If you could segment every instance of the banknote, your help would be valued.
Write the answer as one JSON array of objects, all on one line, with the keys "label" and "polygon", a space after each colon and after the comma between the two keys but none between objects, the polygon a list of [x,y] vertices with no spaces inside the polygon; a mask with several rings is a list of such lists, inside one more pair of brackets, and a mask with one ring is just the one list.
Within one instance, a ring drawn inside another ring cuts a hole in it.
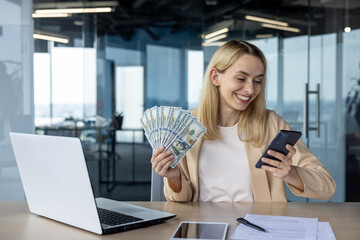
[{"label": "banknote", "polygon": [[148,139],[149,143],[153,150],[157,149],[161,146],[165,147],[164,151],[169,150],[173,153],[174,157],[171,167],[174,168],[185,155],[192,147],[203,135],[206,131],[206,128],[190,112],[179,107],[165,106],[159,106],[161,107],[154,106],[154,107],[147,109],[143,114],[140,121],[144,130],[145,137]]},{"label": "banknote", "polygon": [[173,140],[169,145],[169,148],[172,152],[174,156],[174,159],[170,166],[174,168],[185,155],[192,147],[203,135],[206,131],[206,128],[199,122],[194,118],[190,121],[190,124],[185,126],[182,130],[181,128],[180,134],[176,134],[176,136]]}]

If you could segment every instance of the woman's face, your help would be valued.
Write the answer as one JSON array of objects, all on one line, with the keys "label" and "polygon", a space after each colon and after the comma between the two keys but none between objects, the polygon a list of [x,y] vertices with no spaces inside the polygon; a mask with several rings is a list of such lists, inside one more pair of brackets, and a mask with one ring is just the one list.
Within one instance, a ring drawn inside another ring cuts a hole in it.
[{"label": "woman's face", "polygon": [[211,71],[211,78],[214,85],[219,87],[220,97],[220,106],[221,110],[240,111],[245,110],[248,106],[258,95],[261,91],[262,87],[262,83],[264,76],[264,65],[260,59],[251,55],[245,54],[238,58],[234,64],[227,69],[224,73],[219,73],[214,67]]}]

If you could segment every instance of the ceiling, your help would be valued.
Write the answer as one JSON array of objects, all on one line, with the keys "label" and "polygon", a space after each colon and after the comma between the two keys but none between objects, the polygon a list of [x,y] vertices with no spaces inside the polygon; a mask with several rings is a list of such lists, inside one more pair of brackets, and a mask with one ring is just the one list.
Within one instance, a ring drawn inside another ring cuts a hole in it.
[{"label": "ceiling", "polygon": [[[305,35],[308,31],[309,13],[311,17],[311,34],[321,34],[329,32],[335,32],[352,22],[352,29],[360,28],[360,0],[311,0],[310,13],[308,6],[308,0],[130,0],[108,1],[74,1],[63,0],[59,1],[49,0],[33,0],[34,10],[38,9],[59,8],[112,6],[114,11],[110,13],[84,14],[73,14],[68,18],[38,18],[34,20],[35,31],[49,32],[60,35],[65,35],[71,38],[81,38],[83,26],[91,29],[91,25],[96,26],[97,33],[119,36],[129,42],[133,37],[136,29],[142,29],[155,40],[159,40],[161,36],[156,34],[155,28],[168,29],[173,34],[190,29],[199,33],[199,35],[224,27],[228,27],[233,36],[247,36],[251,38],[258,34],[281,34],[285,37],[297,35]],[[250,15],[288,22],[289,26],[300,29],[300,33],[287,32],[262,27],[261,23],[245,20],[245,15]]]}]

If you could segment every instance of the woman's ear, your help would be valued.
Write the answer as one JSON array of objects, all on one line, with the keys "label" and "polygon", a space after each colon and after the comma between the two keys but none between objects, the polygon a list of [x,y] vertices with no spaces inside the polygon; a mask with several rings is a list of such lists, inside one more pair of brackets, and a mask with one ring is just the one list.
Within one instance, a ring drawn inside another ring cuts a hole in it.
[{"label": "woman's ear", "polygon": [[220,85],[219,80],[219,73],[217,69],[216,68],[212,68],[210,71],[210,78],[214,86],[218,86]]}]

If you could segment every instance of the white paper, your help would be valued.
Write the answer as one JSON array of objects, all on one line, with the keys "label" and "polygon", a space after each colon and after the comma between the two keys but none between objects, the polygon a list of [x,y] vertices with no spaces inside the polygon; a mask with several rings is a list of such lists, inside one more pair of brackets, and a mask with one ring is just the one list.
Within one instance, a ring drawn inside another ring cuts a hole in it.
[{"label": "white paper", "polygon": [[234,233],[231,237],[231,239],[249,239],[258,240],[262,239],[267,240],[286,240],[290,239],[295,240],[299,239],[306,240],[316,240],[318,233],[318,218],[301,218],[297,217],[277,216],[261,215],[247,214],[245,218],[247,220],[254,224],[263,228],[267,231],[264,232],[254,229],[243,224],[240,224]]},{"label": "white paper", "polygon": [[329,222],[318,222],[318,240],[336,240],[336,239],[330,224]]}]

